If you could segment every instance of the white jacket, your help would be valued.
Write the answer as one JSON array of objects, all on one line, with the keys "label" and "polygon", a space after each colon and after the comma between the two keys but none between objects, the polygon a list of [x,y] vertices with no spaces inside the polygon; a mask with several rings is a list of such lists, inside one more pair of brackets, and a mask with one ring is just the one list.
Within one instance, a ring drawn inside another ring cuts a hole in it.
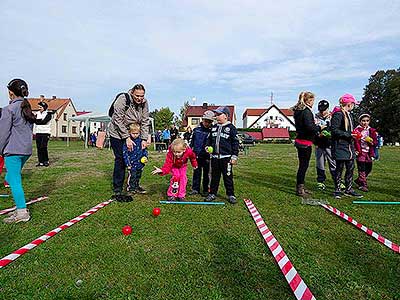
[{"label": "white jacket", "polygon": [[[50,120],[47,124],[43,125],[36,125],[35,123],[34,130],[34,134],[50,134],[51,132],[51,128],[50,124],[51,122]],[[37,119],[44,119],[48,113],[48,111],[45,111],[41,112],[39,111],[36,113]]]}]

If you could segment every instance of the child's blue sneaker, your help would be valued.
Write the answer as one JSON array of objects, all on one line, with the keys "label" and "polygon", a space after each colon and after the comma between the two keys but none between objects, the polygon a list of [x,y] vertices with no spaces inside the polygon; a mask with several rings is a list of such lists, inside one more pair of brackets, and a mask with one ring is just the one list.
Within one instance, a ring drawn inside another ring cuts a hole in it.
[{"label": "child's blue sneaker", "polygon": [[353,190],[348,190],[350,191],[346,191],[343,193],[347,196],[355,197],[357,198],[361,198],[364,196],[358,193]]}]

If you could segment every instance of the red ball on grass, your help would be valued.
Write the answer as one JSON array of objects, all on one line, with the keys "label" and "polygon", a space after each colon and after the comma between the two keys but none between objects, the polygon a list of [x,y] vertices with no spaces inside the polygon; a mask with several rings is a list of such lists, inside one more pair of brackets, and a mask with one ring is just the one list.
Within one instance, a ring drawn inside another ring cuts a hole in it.
[{"label": "red ball on grass", "polygon": [[124,226],[122,229],[122,233],[125,235],[130,235],[132,232],[132,227],[128,225]]},{"label": "red ball on grass", "polygon": [[154,217],[156,217],[160,215],[161,211],[161,209],[157,207],[155,208],[153,208],[153,212],[152,213]]}]

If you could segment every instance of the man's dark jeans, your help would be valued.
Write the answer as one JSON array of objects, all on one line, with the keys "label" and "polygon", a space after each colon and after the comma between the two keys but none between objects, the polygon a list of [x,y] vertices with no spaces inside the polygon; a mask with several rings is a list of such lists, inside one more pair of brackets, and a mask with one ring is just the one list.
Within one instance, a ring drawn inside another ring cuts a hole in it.
[{"label": "man's dark jeans", "polygon": [[113,179],[113,189],[114,193],[121,193],[123,189],[123,187],[125,176],[125,168],[126,168],[123,157],[123,145],[125,142],[125,140],[119,139],[112,137],[110,137],[111,149],[112,147],[115,158],[114,164]]}]

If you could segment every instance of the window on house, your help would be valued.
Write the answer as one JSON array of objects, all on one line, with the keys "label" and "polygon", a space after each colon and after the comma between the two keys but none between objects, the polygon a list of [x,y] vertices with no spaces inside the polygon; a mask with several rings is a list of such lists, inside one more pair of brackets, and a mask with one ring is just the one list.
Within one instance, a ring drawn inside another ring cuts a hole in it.
[{"label": "window on house", "polygon": [[200,118],[192,118],[191,121],[191,125],[198,125],[200,122]]},{"label": "window on house", "polygon": [[94,121],[93,126],[96,127],[96,122],[95,123]]},{"label": "window on house", "polygon": [[62,126],[62,133],[67,133],[67,126]]},{"label": "window on house", "polygon": [[67,113],[64,113],[63,116],[63,120],[66,121],[67,121]]},{"label": "window on house", "polygon": [[77,128],[78,127],[74,126],[72,128],[72,133],[75,134],[77,133]]},{"label": "window on house", "polygon": [[270,120],[273,120],[273,116],[270,116]]}]

